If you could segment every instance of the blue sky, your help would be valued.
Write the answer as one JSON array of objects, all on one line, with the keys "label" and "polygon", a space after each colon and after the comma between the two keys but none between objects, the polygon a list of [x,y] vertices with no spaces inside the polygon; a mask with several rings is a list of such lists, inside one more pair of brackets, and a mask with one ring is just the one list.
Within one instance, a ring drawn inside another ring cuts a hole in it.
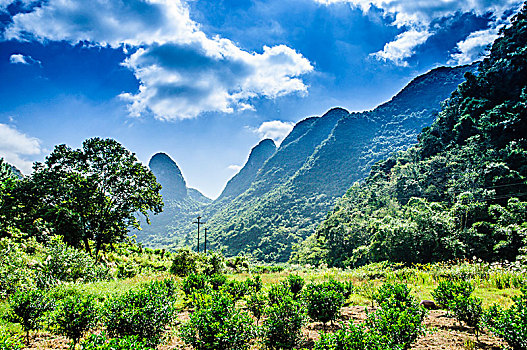
[{"label": "blue sky", "polygon": [[322,114],[331,107],[340,106],[352,111],[370,109],[389,99],[415,76],[441,65],[467,64],[479,59],[522,2],[515,0],[437,0],[433,1],[389,0],[120,0],[0,0],[0,155],[26,173],[31,172],[31,162],[43,160],[56,144],[64,143],[78,148],[84,139],[96,136],[114,138],[136,154],[145,165],[155,152],[165,151],[178,163],[189,186],[197,188],[210,197],[218,196],[226,182],[245,161],[251,148],[266,136],[279,142],[297,121],[309,116]]}]

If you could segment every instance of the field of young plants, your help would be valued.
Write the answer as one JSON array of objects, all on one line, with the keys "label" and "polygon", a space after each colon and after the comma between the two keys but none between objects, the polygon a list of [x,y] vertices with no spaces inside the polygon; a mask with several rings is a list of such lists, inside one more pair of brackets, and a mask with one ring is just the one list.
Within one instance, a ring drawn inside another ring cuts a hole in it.
[{"label": "field of young plants", "polygon": [[[171,254],[149,250],[134,251],[128,248],[117,255],[106,257],[108,266],[114,266],[113,271],[99,272],[99,277],[70,279],[51,274],[49,266],[39,267],[44,271],[26,282],[35,284],[30,288],[18,288],[13,292],[6,290],[0,305],[0,349],[168,349],[418,349],[527,349],[527,312],[525,283],[527,274],[521,264],[490,264],[477,261],[462,261],[405,267],[397,264],[379,263],[352,270],[331,269],[324,266],[265,266],[253,265],[243,258],[226,259],[215,253],[204,255],[185,250]],[[47,262],[66,275],[72,274],[79,259],[74,260],[67,251],[47,252]],[[433,305],[419,305],[422,300],[434,301]],[[125,259],[131,269],[123,269]]]}]

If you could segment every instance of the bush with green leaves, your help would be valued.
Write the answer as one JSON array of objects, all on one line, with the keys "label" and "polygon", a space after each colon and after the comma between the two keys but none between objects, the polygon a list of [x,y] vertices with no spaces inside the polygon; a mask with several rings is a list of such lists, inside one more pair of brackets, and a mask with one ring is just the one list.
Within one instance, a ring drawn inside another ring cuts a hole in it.
[{"label": "bush with green leaves", "polygon": [[208,282],[208,277],[203,274],[191,274],[184,278],[182,285],[182,289],[187,297],[196,292],[200,292],[206,290],[210,288],[210,284]]},{"label": "bush with green leaves", "polygon": [[305,280],[300,276],[296,274],[289,274],[285,282],[292,294],[295,299],[298,297],[303,288],[305,284]]},{"label": "bush with green leaves", "polygon": [[263,292],[257,292],[253,291],[253,292],[246,296],[246,307],[257,320],[257,325],[264,311],[266,304],[267,298]]},{"label": "bush with green leaves", "polygon": [[410,293],[410,291],[405,284],[394,284],[386,283],[378,289],[375,298],[380,307],[374,312],[369,314],[366,321],[366,324],[372,333],[379,339],[383,339],[387,348],[395,348],[399,347],[407,350],[411,345],[420,335],[424,334],[424,329],[423,321],[426,314],[426,310],[420,306],[415,298]]},{"label": "bush with green leaves", "polygon": [[202,299],[196,306],[196,311],[190,316],[190,320],[182,325],[180,329],[180,336],[183,341],[197,350],[239,350],[248,349],[251,341],[256,335],[256,329],[249,314],[236,308],[235,301],[232,296],[222,291],[213,291]]},{"label": "bush with green leaves", "polygon": [[198,267],[200,259],[200,255],[192,251],[187,247],[186,248],[182,248],[177,251],[172,255],[173,257],[172,264],[170,268],[170,272],[175,275],[182,277],[192,274],[198,273]]},{"label": "bush with green leaves", "polygon": [[336,320],[340,315],[340,311],[344,302],[344,296],[340,289],[335,287],[335,285],[331,282],[325,282],[321,283],[314,283],[306,285],[302,293],[302,300],[305,306],[306,306],[307,314],[312,320],[326,324],[327,322]]},{"label": "bush with green leaves", "polygon": [[322,333],[319,340],[315,341],[314,350],[391,350],[386,344],[387,340],[379,337],[378,333],[372,332],[362,325],[355,325],[351,322],[348,326],[344,325],[338,330],[333,333]]},{"label": "bush with green leaves", "polygon": [[173,282],[165,281],[160,282],[153,282],[144,286],[138,290],[131,290],[121,295],[108,299],[105,304],[105,322],[106,329],[110,336],[115,337],[136,336],[150,346],[156,346],[161,340],[165,327],[173,322],[176,311]]},{"label": "bush with green leaves", "polygon": [[222,290],[231,295],[234,299],[235,300],[239,300],[245,296],[249,290],[249,288],[246,282],[247,281],[243,281],[231,280],[229,281],[228,281],[222,286],[221,290]]},{"label": "bush with green leaves", "polygon": [[219,252],[213,251],[203,256],[203,273],[209,276],[216,275],[224,273],[225,267],[225,257]]},{"label": "bush with green leaves", "polygon": [[100,334],[92,334],[85,339],[80,343],[81,350],[152,350],[153,348],[149,346],[143,341],[139,340],[137,336],[128,336],[117,338],[110,338],[105,332]]},{"label": "bush with green leaves", "polygon": [[23,244],[12,238],[5,238],[0,238],[0,267],[0,299],[4,299],[9,295],[20,289],[30,289],[36,287],[34,266],[37,262],[33,260],[31,256],[27,252],[28,245],[37,244],[34,239],[27,239]]},{"label": "bush with green leaves", "polygon": [[96,326],[99,314],[95,299],[91,295],[85,296],[77,294],[65,298],[57,303],[51,317],[51,323],[50,327],[53,332],[57,334],[62,335],[72,340],[72,347],[73,349],[83,335],[88,331]]},{"label": "bush with green leaves", "polygon": [[9,316],[10,320],[20,324],[26,333],[26,341],[29,345],[29,337],[30,331],[38,330],[42,328],[45,314],[53,308],[53,303],[45,291],[37,289],[31,289],[33,290],[25,291],[19,290],[9,298],[9,308],[10,306]]},{"label": "bush with green leaves", "polygon": [[432,296],[433,296],[437,304],[444,308],[448,310],[452,310],[455,300],[460,297],[465,299],[469,297],[473,292],[475,288],[474,285],[469,282],[462,280],[458,281],[448,280],[444,280],[439,282],[438,287],[432,292]]},{"label": "bush with green leaves", "polygon": [[[281,294],[281,298],[277,300],[273,300],[271,305],[265,309],[265,314],[266,318],[263,323],[262,330],[262,340],[264,345],[270,349],[292,349],[299,343],[302,333],[302,327],[305,323],[306,317],[304,309],[301,303],[294,300],[287,289],[286,292]],[[283,286],[275,291],[285,290]],[[274,296],[280,295],[279,293],[275,293]]]},{"label": "bush with green leaves", "polygon": [[19,350],[23,349],[23,345],[19,336],[15,334],[14,334],[7,329],[4,329],[4,327],[0,326],[0,350]]},{"label": "bush with green leaves", "polygon": [[221,274],[216,274],[214,275],[213,275],[208,278],[208,282],[209,282],[213,290],[218,290],[226,283],[227,279],[225,275]]},{"label": "bush with green leaves", "polygon": [[272,284],[269,289],[267,293],[268,303],[268,305],[278,304],[283,298],[288,297],[292,297],[292,295],[288,287],[287,287],[283,284]]},{"label": "bush with green leaves", "polygon": [[260,275],[255,275],[252,277],[247,278],[245,282],[250,292],[259,292],[262,290],[263,286]]},{"label": "bush with green leaves", "polygon": [[109,278],[109,270],[105,265],[97,263],[88,253],[70,246],[63,242],[62,237],[54,235],[46,246],[46,252],[47,256],[43,261],[41,269],[37,274],[37,282],[41,288],[46,288],[55,285],[59,282],[92,282],[103,279]]},{"label": "bush with green leaves", "polygon": [[484,315],[484,323],[491,332],[504,339],[513,350],[522,350],[527,349],[527,287],[523,286],[521,290],[523,294],[513,297],[514,304],[508,309],[504,309],[497,305],[491,306]]}]

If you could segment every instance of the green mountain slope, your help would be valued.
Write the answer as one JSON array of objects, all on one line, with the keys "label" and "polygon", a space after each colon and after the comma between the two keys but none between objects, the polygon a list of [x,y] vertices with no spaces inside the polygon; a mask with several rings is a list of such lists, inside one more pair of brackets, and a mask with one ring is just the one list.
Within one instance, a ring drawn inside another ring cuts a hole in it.
[{"label": "green mountain slope", "polygon": [[466,79],[445,103],[436,121],[419,135],[419,143],[408,150],[394,155],[375,165],[364,183],[352,186],[312,237],[298,250],[295,259],[302,262],[324,260],[332,265],[359,265],[374,261],[425,262],[477,256],[486,260],[513,260],[525,251],[527,233],[527,4],[515,18],[511,27],[504,30],[493,45],[490,54],[480,65],[477,74],[466,73]]},{"label": "green mountain slope", "polygon": [[350,113],[340,108],[331,109],[324,116],[308,118],[298,123],[273,156],[268,159],[257,174],[249,189],[230,202],[223,205],[216,212],[210,211],[208,221],[214,246],[225,250],[227,254],[252,253],[258,259],[270,261],[285,261],[289,258],[293,245],[308,237],[324,218],[326,213],[352,184],[366,176],[372,164],[395,151],[405,149],[417,141],[416,136],[423,127],[431,124],[440,108],[440,102],[447,98],[462,80],[465,72],[475,70],[472,66],[453,68],[439,68],[415,79],[390,101],[371,111],[360,113]]}]

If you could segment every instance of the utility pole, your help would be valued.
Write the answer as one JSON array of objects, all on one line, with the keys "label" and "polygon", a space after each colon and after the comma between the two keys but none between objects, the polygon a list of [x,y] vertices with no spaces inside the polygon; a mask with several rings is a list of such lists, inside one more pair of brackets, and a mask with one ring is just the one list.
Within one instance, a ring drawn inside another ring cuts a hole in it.
[{"label": "utility pole", "polygon": [[199,240],[200,226],[202,224],[204,224],[204,222],[199,221],[201,220],[201,216],[198,216],[197,219],[196,223],[195,221],[194,223],[198,225],[198,229],[197,242],[197,251],[199,254],[200,249],[199,246],[200,238]]},{"label": "utility pole", "polygon": [[205,227],[204,232],[204,251],[206,255],[207,252],[207,227]]}]

